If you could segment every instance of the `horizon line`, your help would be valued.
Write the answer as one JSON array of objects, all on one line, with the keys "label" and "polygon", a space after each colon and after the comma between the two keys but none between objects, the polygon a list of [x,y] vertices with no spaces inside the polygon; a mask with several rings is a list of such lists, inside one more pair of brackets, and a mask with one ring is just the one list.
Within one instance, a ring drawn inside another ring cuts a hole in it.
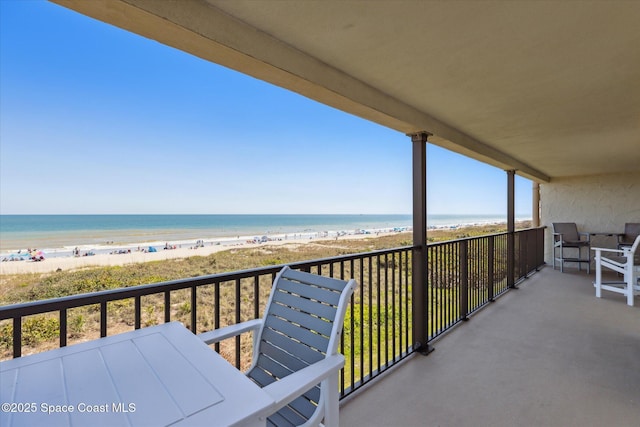
[{"label": "horizon line", "polygon": [[[87,216],[130,215],[159,216],[164,215],[224,215],[237,216],[260,215],[274,215],[283,216],[306,215],[319,215],[328,216],[349,215],[354,216],[377,215],[393,215],[412,216],[412,213],[0,213],[0,216],[79,216],[83,215]],[[429,213],[428,211],[427,215],[458,216],[507,216],[507,213]],[[527,212],[525,213],[516,213],[515,216],[533,216]]]}]

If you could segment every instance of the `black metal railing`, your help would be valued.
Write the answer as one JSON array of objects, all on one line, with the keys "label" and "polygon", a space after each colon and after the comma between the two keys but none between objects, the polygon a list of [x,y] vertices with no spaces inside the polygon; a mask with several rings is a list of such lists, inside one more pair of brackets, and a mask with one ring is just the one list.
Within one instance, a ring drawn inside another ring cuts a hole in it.
[{"label": "black metal railing", "polygon": [[[69,338],[79,335],[82,340],[101,337],[131,329],[177,320],[182,322],[195,333],[199,333],[256,318],[261,316],[275,276],[282,266],[271,266],[255,269],[118,289],[0,307],[0,320],[11,323],[2,329],[4,334],[12,334],[12,339],[2,341],[11,343],[14,357],[20,357],[25,346],[32,351],[71,344]],[[350,393],[412,352],[412,310],[410,279],[411,247],[398,248],[289,264],[292,268],[341,279],[356,278],[360,286],[354,293],[345,318],[345,327],[340,350],[347,360],[340,379],[342,394]],[[215,345],[215,349],[241,369],[246,369],[251,362],[250,336],[243,336]],[[59,342],[38,342],[36,346],[31,346],[31,333],[42,328],[33,324],[53,325]],[[71,326],[81,317],[84,325],[96,322],[97,327],[93,337],[87,326],[81,335]]]},{"label": "black metal railing", "polygon": [[[273,280],[282,266],[275,265],[260,268],[105,291],[0,307],[0,331],[3,335],[1,342],[11,348],[2,358],[22,356],[24,349],[33,352],[165,322],[179,320],[195,334],[260,317],[266,304]],[[411,261],[413,247],[398,248],[289,264],[292,268],[341,279],[355,278],[359,283],[347,312],[340,350],[347,360],[340,378],[341,397],[350,394],[413,352],[413,313]],[[435,338],[508,289],[507,280],[507,233],[432,244],[428,245],[427,312],[430,340]],[[542,228],[515,232],[515,282],[543,264]],[[215,349],[242,370],[251,363],[250,334],[215,344]],[[53,341],[43,342],[42,337],[49,336],[42,330],[54,333]]]},{"label": "black metal railing", "polygon": [[[427,322],[430,340],[436,338],[459,322],[467,319],[469,315],[484,306],[509,289],[508,270],[508,239],[509,233],[502,233],[436,243],[428,245],[427,267]],[[514,275],[512,283],[516,284],[537,268],[544,264],[544,228],[533,228],[514,232]]]}]

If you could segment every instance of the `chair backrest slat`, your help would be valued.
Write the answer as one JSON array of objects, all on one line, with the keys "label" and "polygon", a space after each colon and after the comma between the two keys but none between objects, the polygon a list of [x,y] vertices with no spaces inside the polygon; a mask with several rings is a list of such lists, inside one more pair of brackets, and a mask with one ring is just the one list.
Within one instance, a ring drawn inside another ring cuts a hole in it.
[{"label": "chair backrest slat", "polygon": [[267,357],[276,360],[280,361],[283,365],[289,367],[293,371],[297,371],[304,368],[310,364],[305,360],[297,357],[285,351],[280,348],[275,346],[268,342],[264,341],[262,343],[262,352],[259,357]]},{"label": "chair backrest slat", "polygon": [[[261,337],[260,347],[265,342],[267,342],[278,348],[299,358],[309,363],[314,363],[324,358],[324,354],[313,349],[302,343],[291,340],[290,337],[284,335],[276,332],[270,329],[265,329]],[[259,352],[263,352],[261,348]]]},{"label": "chair backrest slat", "polygon": [[284,272],[282,277],[294,280],[303,283],[311,284],[315,286],[319,286],[339,292],[342,292],[345,288],[347,282],[342,280],[312,274],[290,269],[289,269]]},{"label": "chair backrest slat", "polygon": [[[323,354],[325,354],[328,344],[329,338],[300,327],[271,315],[264,328],[269,328],[278,332],[286,336],[295,341],[300,342],[312,348],[316,349]],[[289,351],[286,347],[282,350]]]},{"label": "chair backrest slat", "polygon": [[[320,399],[321,388],[316,385],[294,400],[289,405],[299,413],[304,415],[307,419],[311,416],[315,410]],[[275,371],[283,369],[279,367],[273,361],[269,361],[264,366],[264,368],[256,368],[252,371],[253,373],[252,380],[262,387],[266,386],[278,380],[274,378],[274,372],[266,370],[270,368]]]},{"label": "chair backrest slat", "polygon": [[[260,364],[262,375],[262,381],[268,383],[274,382],[268,377],[277,377],[282,378],[292,373],[291,371],[273,360],[262,355],[261,356]],[[312,388],[302,395],[305,400],[317,402],[320,396],[320,388],[316,386]],[[307,407],[307,405],[301,405],[301,408]]]},{"label": "chair backrest slat", "polygon": [[256,366],[251,372],[250,378],[260,386],[263,387],[268,385],[278,380],[266,370],[258,366]]},{"label": "chair backrest slat", "polygon": [[281,282],[278,288],[281,291],[285,291],[299,296],[308,299],[319,301],[335,306],[338,304],[340,296],[340,292],[327,288],[310,285],[302,283],[298,283],[290,281],[285,278]]},{"label": "chair backrest slat", "polygon": [[263,370],[271,374],[275,378],[283,378],[290,374],[296,372],[276,362],[272,359],[268,357],[261,353],[258,364]]},{"label": "chair backrest slat", "polygon": [[316,331],[321,334],[328,337],[331,333],[333,324],[325,319],[317,317],[302,311],[295,310],[288,306],[273,304],[271,308],[271,314],[287,320],[288,321],[299,325],[304,328],[314,331]]},{"label": "chair backrest slat", "polygon": [[[294,411],[291,411],[302,416],[305,420],[309,418],[316,410],[317,406],[314,402],[318,402],[320,395],[320,387],[317,386],[312,389],[313,393],[314,391],[313,396],[308,395],[311,393],[306,393],[301,397],[296,399],[290,403],[289,408]],[[287,414],[284,416],[288,418]]]},{"label": "chair backrest slat", "polygon": [[332,322],[336,315],[337,306],[324,304],[320,301],[308,299],[284,292],[278,292],[274,297],[272,306],[276,304],[281,304],[306,313],[325,319]]},{"label": "chair backrest slat", "polygon": [[305,422],[306,419],[291,409],[286,407],[280,411],[276,414],[269,417],[268,421],[268,425],[272,426],[281,427],[290,427],[297,426]]}]

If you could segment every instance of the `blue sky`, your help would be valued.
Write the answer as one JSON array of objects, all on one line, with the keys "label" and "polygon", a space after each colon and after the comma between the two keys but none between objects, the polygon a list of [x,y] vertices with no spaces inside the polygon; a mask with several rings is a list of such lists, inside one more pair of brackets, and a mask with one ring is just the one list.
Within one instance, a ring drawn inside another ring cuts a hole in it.
[{"label": "blue sky", "polygon": [[[47,2],[0,0],[0,214],[232,213],[411,213],[411,142],[405,135],[312,101],[304,97],[108,25]],[[432,214],[506,214],[506,172],[429,144],[428,149],[428,211]],[[516,177],[516,212],[520,215],[531,215],[531,181]]]}]

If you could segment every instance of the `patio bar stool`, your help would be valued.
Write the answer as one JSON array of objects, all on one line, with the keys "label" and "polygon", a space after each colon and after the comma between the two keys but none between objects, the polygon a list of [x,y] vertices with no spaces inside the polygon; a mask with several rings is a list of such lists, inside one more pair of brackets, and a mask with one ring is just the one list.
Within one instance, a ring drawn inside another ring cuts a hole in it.
[{"label": "patio bar stool", "polygon": [[[553,267],[555,270],[556,262],[560,262],[560,271],[563,272],[564,263],[569,262],[578,263],[578,269],[581,270],[581,263],[587,263],[587,274],[590,273],[590,233],[579,233],[577,227],[576,223],[552,223],[553,227]],[[566,256],[565,250],[577,251],[577,256]],[[582,255],[582,248],[586,248],[587,252],[585,256]]]}]

